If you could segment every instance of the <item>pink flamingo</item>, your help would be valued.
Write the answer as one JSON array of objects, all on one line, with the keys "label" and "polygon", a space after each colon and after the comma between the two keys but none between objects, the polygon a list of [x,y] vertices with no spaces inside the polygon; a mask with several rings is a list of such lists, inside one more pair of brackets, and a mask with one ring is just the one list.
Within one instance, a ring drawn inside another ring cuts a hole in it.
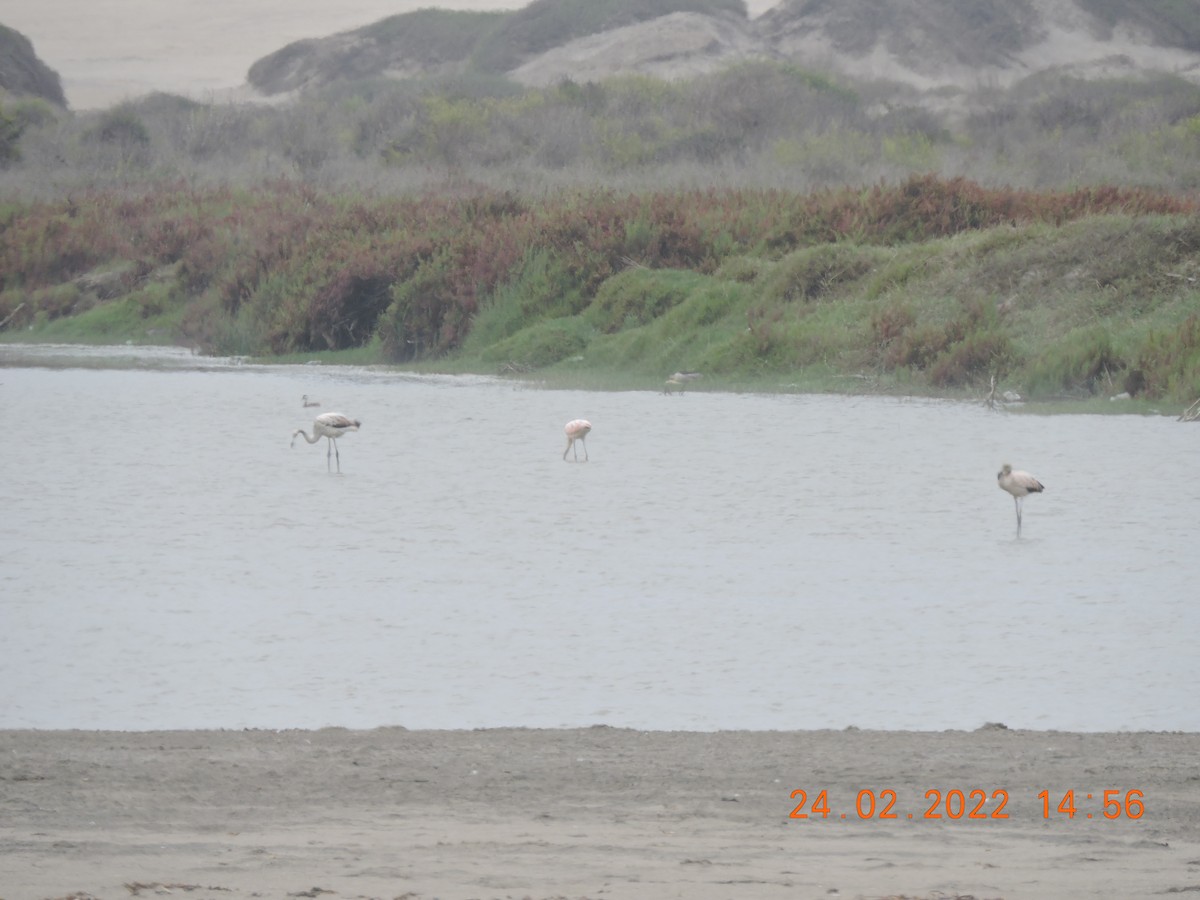
[{"label": "pink flamingo", "polygon": [[337,459],[338,472],[340,473],[340,455],[337,451],[336,440],[347,432],[360,430],[361,421],[353,420],[340,413],[331,412],[318,415],[314,420],[314,433],[311,438],[302,428],[295,431],[290,445],[294,448],[295,438],[302,435],[309,444],[316,443],[323,437],[327,438],[329,442],[329,448],[327,452],[327,470],[330,466],[330,454],[336,455]]},{"label": "pink flamingo", "polygon": [[1024,498],[1031,493],[1041,493],[1045,488],[1034,476],[1027,472],[1019,470],[1014,471],[1010,464],[1005,463],[997,476],[999,487],[1011,494],[1014,498],[1017,520],[1017,536],[1020,537],[1022,520],[1022,506]]},{"label": "pink flamingo", "polygon": [[[567,455],[574,447],[576,441],[582,442],[585,452],[585,463],[588,459],[585,437],[592,429],[591,423],[584,419],[576,419],[567,423],[564,429],[567,439],[567,445],[563,455],[563,460],[566,460]],[[577,450],[575,448],[575,461],[578,461]]]}]

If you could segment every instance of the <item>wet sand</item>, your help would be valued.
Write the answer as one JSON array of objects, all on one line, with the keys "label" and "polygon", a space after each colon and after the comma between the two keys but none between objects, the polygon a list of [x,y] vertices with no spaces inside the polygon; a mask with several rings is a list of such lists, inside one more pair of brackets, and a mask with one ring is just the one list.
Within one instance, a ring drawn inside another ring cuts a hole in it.
[{"label": "wet sand", "polygon": [[[597,727],[577,730],[408,731],[400,728],[370,730],[117,732],[0,731],[0,899],[177,896],[193,898],[666,898],[996,897],[1011,898],[1142,897],[1200,891],[1200,735],[1164,733],[1077,734],[984,728],[973,732],[914,733],[857,731],[667,733]],[[1102,792],[1114,789],[1120,817],[1104,819]],[[807,791],[807,819],[793,818],[795,789]],[[1075,818],[1054,809],[1069,789],[1075,790]],[[990,800],[972,820],[971,790]],[[820,790],[827,791],[828,817],[813,813]],[[1048,820],[1037,794],[1045,789],[1054,798]],[[926,818],[933,792],[941,819]],[[892,791],[894,818],[880,818]]]}]

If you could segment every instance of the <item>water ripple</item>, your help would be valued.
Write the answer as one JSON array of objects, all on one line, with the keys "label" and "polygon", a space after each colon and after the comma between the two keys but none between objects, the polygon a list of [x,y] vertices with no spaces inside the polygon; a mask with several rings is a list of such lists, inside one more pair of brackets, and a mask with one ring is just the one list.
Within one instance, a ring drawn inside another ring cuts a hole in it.
[{"label": "water ripple", "polygon": [[[985,722],[1065,730],[1200,729],[1192,692],[1200,672],[1191,644],[1200,619],[1195,600],[1195,430],[1158,417],[1001,416],[956,403],[883,399],[690,393],[686,408],[655,393],[522,392],[490,379],[416,378],[359,369],[188,365],[178,350],[150,368],[23,366],[5,351],[4,414],[38,424],[7,444],[0,581],[0,727],[68,728],[577,726],[599,723],[654,729],[973,728]],[[364,428],[340,441],[343,476],[327,474],[322,447],[287,447],[292,431],[312,421],[298,399],[306,392],[363,420]],[[1048,489],[1025,504],[1024,535],[1017,541],[1011,500],[994,485],[1002,461],[1032,468]],[[583,414],[593,421],[589,464],[562,463],[562,423]]]}]

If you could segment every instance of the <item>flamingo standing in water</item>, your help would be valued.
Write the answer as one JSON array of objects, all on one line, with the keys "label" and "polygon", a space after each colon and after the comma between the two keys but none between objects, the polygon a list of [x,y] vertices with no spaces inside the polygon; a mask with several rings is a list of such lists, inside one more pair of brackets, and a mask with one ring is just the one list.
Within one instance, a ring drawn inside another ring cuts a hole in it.
[{"label": "flamingo standing in water", "polygon": [[1045,488],[1034,476],[1027,472],[1019,470],[1014,471],[1011,465],[1006,463],[997,475],[998,486],[1013,496],[1016,510],[1017,522],[1017,536],[1020,537],[1022,520],[1022,506],[1024,498],[1031,493],[1041,493]]},{"label": "flamingo standing in water", "polygon": [[340,455],[337,450],[336,440],[347,432],[360,430],[361,421],[353,420],[340,413],[331,412],[318,415],[314,420],[314,432],[311,438],[302,428],[295,431],[292,438],[291,446],[294,447],[296,437],[303,436],[308,443],[317,443],[323,436],[329,440],[329,447],[327,451],[327,471],[330,467],[330,459],[331,453],[337,457],[337,470],[340,474]]},{"label": "flamingo standing in water", "polygon": [[309,396],[306,394],[302,396],[302,402],[304,407],[319,407],[320,403],[314,400],[310,400]]},{"label": "flamingo standing in water", "polygon": [[[567,445],[563,455],[563,461],[567,459],[567,453],[573,449],[576,441],[582,442],[585,452],[585,463],[588,459],[585,437],[592,429],[591,423],[584,419],[576,419],[567,423],[564,429],[567,439]],[[577,449],[576,447],[574,458],[578,462]]]}]

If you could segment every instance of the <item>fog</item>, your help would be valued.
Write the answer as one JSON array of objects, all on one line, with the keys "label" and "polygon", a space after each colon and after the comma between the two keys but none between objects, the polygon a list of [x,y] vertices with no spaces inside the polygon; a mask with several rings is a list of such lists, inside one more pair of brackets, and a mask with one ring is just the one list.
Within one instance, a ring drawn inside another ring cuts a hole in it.
[{"label": "fog", "polygon": [[[160,0],[16,0],[5,5],[0,22],[28,36],[41,60],[60,74],[69,105],[77,111],[104,107],[154,91],[174,93],[204,101],[239,99],[247,70],[256,60],[296,40],[325,36],[361,27],[389,16],[432,6],[463,10],[498,10],[518,8],[523,4],[498,0],[344,0],[213,0],[192,4],[165,3]],[[775,5],[774,0],[747,0],[750,14],[756,16]]]}]

